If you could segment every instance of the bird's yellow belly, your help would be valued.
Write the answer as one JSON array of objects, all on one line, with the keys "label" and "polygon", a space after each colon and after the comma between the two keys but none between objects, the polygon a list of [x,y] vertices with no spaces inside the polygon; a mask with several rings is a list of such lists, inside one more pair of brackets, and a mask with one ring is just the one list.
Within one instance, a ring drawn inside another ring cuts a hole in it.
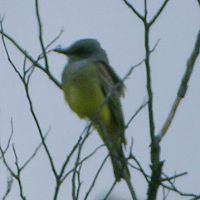
[{"label": "bird's yellow belly", "polygon": [[92,119],[96,117],[99,117],[102,121],[103,123],[108,124],[109,124],[110,120],[110,111],[108,106],[107,103],[102,103],[106,100],[105,99],[104,95],[98,83],[90,77],[89,82],[87,80],[89,79],[82,78],[73,81],[69,84],[64,85],[63,88],[65,95],[65,97],[68,103],[71,108],[79,117],[84,118],[88,118]]}]

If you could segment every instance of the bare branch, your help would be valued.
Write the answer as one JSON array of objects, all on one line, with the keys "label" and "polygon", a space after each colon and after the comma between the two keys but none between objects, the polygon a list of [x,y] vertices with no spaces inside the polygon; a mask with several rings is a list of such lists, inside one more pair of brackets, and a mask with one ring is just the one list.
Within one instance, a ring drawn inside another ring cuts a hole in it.
[{"label": "bare branch", "polygon": [[[135,168],[141,172],[148,184],[149,182],[149,180],[150,176],[146,174],[146,173],[138,160],[132,153],[132,151],[128,158],[128,160],[134,160],[138,167],[139,168]],[[129,163],[129,164],[132,168],[134,166]]]},{"label": "bare branch", "polygon": [[91,186],[90,186],[88,191],[87,191],[85,196],[84,199],[85,200],[87,199],[93,188],[99,175],[101,171],[109,156],[108,154],[104,159],[97,172],[92,182]]},{"label": "bare branch", "polygon": [[163,200],[166,200],[171,191],[169,190],[166,191],[166,188],[162,187]]},{"label": "bare branch", "polygon": [[127,129],[131,123],[140,112],[148,103],[147,101],[145,102],[143,102],[140,106],[131,117],[127,123],[125,127],[125,129]]},{"label": "bare branch", "polygon": [[160,41],[160,39],[158,39],[154,46],[150,51],[150,53],[153,53],[156,49]]},{"label": "bare branch", "polygon": [[9,165],[5,157],[5,155],[10,146],[10,143],[14,132],[13,129],[14,131],[13,126],[13,122],[11,118],[11,133],[9,138],[5,149],[4,148],[4,151],[2,147],[0,143],[0,146],[1,158],[3,161],[3,162],[7,169],[10,173],[12,176],[12,177],[16,178],[16,174],[15,173]]},{"label": "bare branch", "polygon": [[[11,133],[8,140],[6,147],[2,152],[4,153],[2,154],[5,154],[9,148],[10,144],[12,138],[14,133],[13,124],[13,120],[11,117]],[[3,155],[1,155],[0,158],[1,159]],[[0,145],[1,147],[1,143]]]},{"label": "bare branch", "polygon": [[163,10],[166,6],[169,1],[170,0],[165,0],[161,6],[160,8],[152,19],[149,23],[149,26],[153,25],[154,23],[160,15],[161,14]]},{"label": "bare branch", "polygon": [[86,139],[89,135],[90,134],[91,122],[89,125],[85,127],[80,136],[78,140],[75,145],[74,145],[72,149],[65,160],[58,175],[56,179],[56,185],[54,193],[54,198],[52,199],[56,200],[58,196],[58,195],[61,185],[68,176],[69,174],[77,172],[77,168],[81,165],[82,165],[82,162],[76,163],[75,167],[71,170],[68,173],[64,174],[66,168],[70,160],[75,152],[79,147]]},{"label": "bare branch", "polygon": [[182,97],[177,96],[173,104],[169,114],[164,124],[157,137],[158,137],[159,141],[161,141],[164,136],[167,132],[173,120],[178,107],[182,99]]},{"label": "bare branch", "polygon": [[[42,146],[42,141],[35,149],[31,156],[26,160],[28,161],[24,161],[26,162],[21,166],[21,170],[23,170],[34,158],[35,157]],[[46,139],[48,134],[48,132],[47,132],[44,137],[44,139]]]},{"label": "bare branch", "polygon": [[114,181],[111,187],[103,199],[106,200],[107,200],[107,199],[113,190],[117,183],[118,182]]},{"label": "bare branch", "polygon": [[6,199],[10,193],[12,188],[13,182],[13,177],[12,176],[7,179],[7,184],[6,191],[3,197],[2,196],[2,200],[6,200]]},{"label": "bare branch", "polygon": [[38,0],[35,0],[35,7],[37,20],[38,24],[39,32],[39,38],[40,44],[43,54],[45,62],[45,67],[48,72],[49,68],[48,60],[46,52],[44,43],[43,38],[43,33],[41,20],[39,10]]},{"label": "bare branch", "polygon": [[89,125],[85,127],[80,136],[78,140],[74,146],[73,147],[71,151],[68,155],[66,159],[61,168],[61,170],[59,174],[59,177],[63,178],[61,180],[62,183],[66,177],[64,177],[66,176],[62,177],[66,168],[66,167],[70,160],[72,156],[80,144],[83,139],[84,141],[85,136],[86,138],[88,134],[89,134],[91,126],[91,122]]},{"label": "bare branch", "polygon": [[[21,171],[22,171],[19,166],[19,163],[17,154],[15,149],[14,144],[12,146],[15,158],[15,164],[17,171],[13,177],[15,178],[18,184],[20,192],[20,195],[21,199],[26,200],[26,197],[24,193],[23,188],[21,177]],[[6,162],[7,161],[3,162],[6,163]],[[14,174],[13,172],[12,176]]]},{"label": "bare branch", "polygon": [[[159,144],[156,140],[155,135],[155,125],[153,107],[153,98],[152,81],[151,70],[150,59],[151,49],[150,51],[149,37],[150,27],[147,21],[147,11],[146,12],[144,23],[144,36],[145,56],[146,76],[146,88],[148,96],[148,110],[149,128],[151,143],[151,177],[150,181],[148,185],[148,189],[147,193],[148,195],[147,199],[150,200],[156,200],[158,189],[160,185],[160,180],[162,169],[163,162],[160,161],[160,148]],[[145,0],[145,9],[147,10],[147,3]]]},{"label": "bare branch", "polygon": [[147,6],[147,0],[144,0],[144,19],[146,20],[143,20],[147,22],[148,9]]},{"label": "bare branch", "polygon": [[82,165],[79,165],[77,172],[77,179],[78,185],[76,197],[77,200],[79,199],[80,190],[82,185],[81,178],[80,179],[81,173]]},{"label": "bare branch", "polygon": [[[22,82],[25,90],[26,95],[29,105],[31,114],[34,120],[38,130],[42,143],[42,144],[44,148],[50,163],[50,165],[52,169],[54,176],[57,177],[57,173],[55,167],[52,156],[51,155],[49,150],[45,141],[45,137],[44,136],[38,120],[36,115],[34,111],[32,101],[29,93],[29,89],[28,85],[21,74],[20,73],[10,58],[8,50],[5,42],[4,37],[6,37],[4,33],[4,31],[2,35],[2,39],[3,41],[4,47],[6,51],[7,56],[14,70],[17,74]],[[2,27],[2,22],[1,24],[1,31],[3,31],[3,30]],[[16,46],[18,46],[17,43]],[[26,55],[26,54],[27,53],[23,54]],[[12,37],[11,40],[12,42]],[[30,58],[32,59],[31,56]],[[20,47],[19,49],[21,49]],[[23,53],[23,50],[22,51]]]},{"label": "bare branch", "polygon": [[[7,58],[9,62],[12,66],[15,71],[18,75],[21,80],[23,80],[23,78],[20,73],[17,69],[13,62],[12,61],[9,54],[5,41],[4,37],[5,37],[3,33],[2,36],[2,40],[4,47],[7,57]],[[4,22],[0,21],[1,29],[0,31],[3,31],[3,23]]]},{"label": "bare branch", "polygon": [[[32,64],[27,70],[26,67],[26,62],[25,62],[27,59],[25,55],[25,57],[23,66],[24,80],[27,74],[27,83],[28,85],[31,76],[35,68],[34,64]],[[49,42],[49,44],[47,44],[46,48],[45,46],[46,55],[52,51],[53,50],[48,50],[49,47],[53,44],[59,39],[63,32],[63,30],[60,30],[60,31],[56,37]],[[39,55],[35,62],[38,63],[42,58],[43,60],[44,56],[42,52],[40,55],[39,53]],[[61,85],[58,87],[61,88]],[[48,73],[50,73],[49,70]]]},{"label": "bare branch", "polygon": [[77,173],[77,170],[79,166],[80,160],[81,155],[84,144],[87,138],[89,137],[90,133],[89,128],[86,134],[83,139],[78,146],[78,148],[77,157],[74,165],[75,167],[74,166],[74,171],[72,177],[72,194],[73,200],[77,200],[77,197],[79,189],[79,185],[78,184],[78,189],[76,189],[76,175],[79,175],[79,173]]},{"label": "bare branch", "polygon": [[162,181],[163,182],[173,180],[180,177],[184,176],[188,174],[187,172],[183,172],[183,173],[176,174],[173,176],[169,177],[165,175],[165,178],[162,178],[161,182]]},{"label": "bare branch", "polygon": [[200,195],[198,195],[191,193],[187,193],[183,192],[176,188],[174,184],[172,183],[171,182],[171,186],[169,186],[165,184],[161,183],[161,186],[171,191],[175,192],[181,196],[188,197],[192,198],[189,200],[199,200],[200,196]]},{"label": "bare branch", "polygon": [[[11,37],[2,30],[0,30],[0,34],[11,42],[25,57],[35,66],[41,70],[46,74],[47,74],[50,79],[51,80],[53,81],[55,85],[61,89],[62,89],[62,87],[60,83],[54,78],[52,74],[43,67],[38,61],[33,59],[18,43]],[[1,22],[2,24],[2,21]]]},{"label": "bare branch", "polygon": [[[175,186],[175,182],[176,178],[184,176],[187,173],[181,173],[174,176],[170,177],[166,176],[168,175],[163,174],[166,178],[167,179],[163,178],[162,180],[164,180],[161,182],[161,186],[165,189],[166,189],[170,192],[172,191],[180,195],[181,196],[187,197],[191,197],[192,199],[190,200],[198,200],[200,197],[199,193],[198,195],[191,193],[186,193],[181,191]],[[169,184],[169,185],[163,183],[164,181],[170,183]]]},{"label": "bare branch", "polygon": [[53,159],[48,147],[45,141],[45,135],[44,137],[43,132],[42,130],[38,119],[34,111],[34,110],[31,98],[29,93],[29,89],[27,85],[24,85],[27,99],[29,104],[31,114],[34,120],[38,130],[41,141],[46,153],[49,160],[52,171],[55,177],[57,178],[58,174],[57,173]]},{"label": "bare branch", "polygon": [[130,4],[127,0],[123,0],[123,1],[128,7],[129,8],[130,8],[133,13],[140,19],[143,21],[144,21],[144,17]]},{"label": "bare branch", "polygon": [[146,70],[146,85],[148,96],[148,109],[149,119],[150,135],[151,141],[153,144],[154,139],[155,129],[154,119],[153,108],[153,98],[152,83],[150,60],[150,55],[149,38],[149,29],[146,25],[145,28],[145,50],[146,56],[145,60]]},{"label": "bare branch", "polygon": [[180,104],[181,101],[184,97],[187,91],[188,85],[189,80],[190,80],[195,63],[199,55],[200,47],[200,30],[199,30],[193,50],[187,62],[186,69],[181,82],[178,92],[177,96],[175,99],[169,114],[160,131],[157,136],[157,138],[160,142],[167,132],[171,124],[176,113],[177,109]]},{"label": "bare branch", "polygon": [[47,43],[47,47],[46,45],[45,50],[46,50],[51,46],[60,38],[64,31],[62,30],[64,29],[61,29],[57,36],[51,41],[50,41],[48,45]]},{"label": "bare branch", "polygon": [[[78,165],[82,165],[83,163],[84,162],[90,158],[101,148],[105,146],[103,143],[102,145],[101,145],[94,149],[96,150],[93,151],[88,155],[83,158],[78,164]],[[62,177],[61,182],[63,182],[67,177],[69,175],[76,169],[73,168],[70,170]]]}]

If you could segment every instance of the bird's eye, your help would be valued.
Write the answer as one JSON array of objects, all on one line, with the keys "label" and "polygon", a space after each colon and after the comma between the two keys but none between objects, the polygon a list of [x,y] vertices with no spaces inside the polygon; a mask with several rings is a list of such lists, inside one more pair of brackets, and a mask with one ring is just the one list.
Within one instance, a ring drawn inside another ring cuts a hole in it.
[{"label": "bird's eye", "polygon": [[89,48],[85,47],[80,47],[82,48],[77,49],[76,53],[79,55],[86,55],[90,53],[90,52]]},{"label": "bird's eye", "polygon": [[87,49],[84,47],[82,47],[78,49],[78,53],[82,54],[83,53],[87,52]]}]

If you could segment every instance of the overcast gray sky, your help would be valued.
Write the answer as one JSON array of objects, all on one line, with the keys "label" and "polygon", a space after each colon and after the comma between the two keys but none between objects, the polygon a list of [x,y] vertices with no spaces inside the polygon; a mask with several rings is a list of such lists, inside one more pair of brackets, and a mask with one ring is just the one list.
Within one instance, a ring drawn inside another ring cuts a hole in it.
[{"label": "overcast gray sky", "polygon": [[[143,31],[143,26],[139,19],[131,12],[121,0],[83,0],[61,0],[57,1],[50,0],[39,2],[44,33],[45,43],[51,41],[63,27],[64,33],[54,46],[59,44],[66,46],[78,39],[91,37],[99,40],[103,48],[107,51],[110,62],[120,76],[123,77],[130,67],[144,58]],[[156,131],[158,132],[167,115],[175,96],[185,69],[187,59],[191,53],[200,23],[200,16],[199,7],[196,0],[179,0],[170,2],[151,31],[151,43],[152,47],[159,38],[160,42],[151,60],[154,98],[154,109],[156,124]],[[188,92],[179,109],[172,125],[167,135],[161,143],[162,148],[161,153],[162,158],[165,162],[164,171],[170,175],[179,172],[188,171],[188,175],[179,179],[176,184],[182,191],[200,193],[200,154],[200,133],[200,94],[199,90],[200,80],[199,59],[190,82]],[[41,71],[37,70],[33,74],[30,87],[34,107],[44,132],[51,128],[47,141],[57,165],[59,167],[85,126],[86,122],[81,120],[72,112],[64,101],[63,94]],[[25,161],[40,141],[38,132],[31,116],[23,87],[19,79],[9,64],[3,50],[2,42],[0,42],[0,132],[1,144],[5,144],[10,134],[10,119],[13,118],[14,128],[14,134],[13,141],[16,147],[20,162]],[[41,52],[38,37],[38,30],[34,7],[34,1],[20,0],[0,0],[0,15],[5,14],[4,29],[25,49],[35,58]],[[40,152],[23,173],[22,178],[27,199],[34,200],[51,199],[54,187],[54,179],[50,170],[49,163],[43,149]],[[149,139],[147,109],[144,109],[130,126],[126,133],[127,139],[134,138],[134,153],[146,170],[149,172]],[[137,68],[125,83],[127,88],[125,97],[122,101],[126,122],[140,105],[146,97],[146,83],[144,67]],[[82,179],[84,183],[82,189],[83,194],[88,189],[88,185],[102,160],[106,154],[106,150],[102,149],[84,166]],[[108,161],[90,199],[95,199],[110,187],[114,179],[110,163]],[[51,53],[49,57],[50,61],[50,69],[59,81],[66,61],[64,57]],[[144,180],[137,172],[133,171],[132,180],[138,196],[142,200],[146,197],[146,184]],[[86,155],[102,143],[95,131],[84,145],[84,155]],[[121,200],[129,200],[129,193],[125,185],[122,181],[115,189],[113,193]],[[5,190],[8,172],[0,162],[0,197]],[[23,57],[16,49],[9,45],[10,52],[16,65],[20,70],[23,62]],[[59,199],[62,200],[71,198],[71,180],[69,179],[62,188]],[[152,17],[163,1],[149,1],[149,17]],[[16,182],[8,199],[20,199]],[[132,1],[139,12],[143,12],[143,4],[139,1]],[[8,155],[9,162],[14,168],[14,158],[11,151]],[[179,200],[184,198],[171,193],[168,199]]]}]

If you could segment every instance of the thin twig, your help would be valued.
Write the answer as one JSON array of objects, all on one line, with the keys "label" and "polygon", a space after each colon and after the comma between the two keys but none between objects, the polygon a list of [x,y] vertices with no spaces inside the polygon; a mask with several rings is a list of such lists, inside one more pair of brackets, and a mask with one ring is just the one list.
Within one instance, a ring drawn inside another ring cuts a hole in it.
[{"label": "thin twig", "polygon": [[128,162],[129,166],[130,166],[140,172],[141,172],[145,179],[147,183],[151,182],[149,181],[150,177],[145,171],[137,158],[134,156],[133,151],[133,138],[132,138],[130,147],[130,151],[129,155],[127,159],[128,161],[131,160],[135,161],[135,163],[136,163],[138,167],[133,166],[130,162]]},{"label": "thin twig", "polygon": [[77,192],[76,196],[77,200],[79,199],[79,196],[82,184],[81,177],[81,173],[82,165],[79,165],[77,172],[77,181],[78,183]]},{"label": "thin twig", "polygon": [[13,177],[12,176],[7,179],[7,184],[6,191],[2,198],[2,200],[6,200],[6,199],[10,193],[12,189],[13,183]]},{"label": "thin twig", "polygon": [[50,79],[51,80],[53,81],[55,85],[61,89],[62,89],[62,87],[60,83],[56,80],[50,72],[51,71],[47,71],[38,61],[34,60],[34,58],[30,57],[32,56],[28,54],[16,41],[2,30],[0,30],[0,34],[10,41],[19,51],[20,52],[35,66],[44,72]]},{"label": "thin twig", "polygon": [[123,0],[123,1],[132,11],[133,12],[134,12],[137,17],[143,21],[144,19],[144,17],[134,8],[135,7],[131,5],[127,0]]},{"label": "thin twig", "polygon": [[50,41],[48,45],[47,43],[47,47],[46,45],[45,50],[46,50],[51,46],[60,38],[64,31],[65,30],[61,29],[57,36],[51,41]]},{"label": "thin twig", "polygon": [[162,181],[163,182],[173,180],[186,175],[189,173],[185,172],[182,172],[184,173],[180,173],[173,176],[169,177],[164,174],[165,176],[165,178],[162,178],[161,182]]},{"label": "thin twig", "polygon": [[142,168],[134,166],[133,164],[129,162],[128,165],[132,168],[140,172],[141,172],[145,179],[147,183],[150,183],[150,180],[151,176],[147,174],[143,169],[142,171]]},{"label": "thin twig", "polygon": [[171,183],[170,186],[169,186],[165,184],[161,183],[161,186],[171,191],[175,192],[181,196],[187,197],[191,197],[191,199],[189,200],[199,200],[200,199],[200,195],[195,195],[197,194],[183,192],[178,189],[174,186],[175,185]]},{"label": "thin twig", "polygon": [[149,23],[149,26],[153,25],[154,23],[160,15],[166,6],[169,1],[170,0],[165,0],[161,6],[160,8],[155,15],[151,20]]},{"label": "thin twig", "polygon": [[[29,82],[29,80],[35,68],[35,65],[34,64],[30,64],[32,65],[27,69],[25,71],[25,67],[26,63],[24,63],[23,68],[24,73],[24,77],[27,75],[27,82],[28,84]],[[50,41],[45,48],[46,54],[50,53],[53,50],[48,50],[48,48],[52,45],[59,39],[63,32],[63,30],[60,30],[60,31],[57,36]],[[40,53],[37,58],[35,62],[38,63],[41,59],[45,58],[44,57],[43,53]],[[58,87],[61,88],[61,85]],[[26,60],[27,60],[26,56],[25,59]],[[50,73],[49,70],[48,73]],[[27,74],[29,73],[29,74],[28,76]]]},{"label": "thin twig", "polygon": [[72,175],[72,196],[73,200],[77,200],[78,190],[77,188],[76,190],[76,181],[77,169],[79,165],[81,155],[84,144],[86,140],[89,136],[91,132],[89,131],[91,130],[87,130],[87,131],[84,137],[83,138],[83,139],[78,146],[77,158],[76,159],[74,167],[74,171]]},{"label": "thin twig", "polygon": [[[125,74],[123,78],[119,84],[124,83],[126,79],[130,76],[135,69],[140,66],[144,63],[145,59],[142,59],[141,61],[131,67],[130,68],[126,74]],[[116,84],[116,87],[118,87],[118,84]]]},{"label": "thin twig", "polygon": [[34,110],[32,101],[30,96],[29,91],[28,85],[24,85],[27,99],[29,104],[31,114],[34,120],[38,130],[41,141],[47,155],[48,159],[50,163],[51,168],[54,175],[56,177],[58,176],[55,166],[52,156],[48,147],[45,141],[45,136],[44,138],[43,132],[41,128],[40,124]]},{"label": "thin twig", "polygon": [[126,125],[125,124],[125,129],[127,129],[131,123],[140,112],[148,103],[147,101],[145,102],[143,102],[140,106],[131,117],[128,121]]},{"label": "thin twig", "polygon": [[[13,120],[12,117],[10,122],[11,124],[11,133],[8,140],[7,144],[3,152],[4,152],[4,155],[6,153],[9,148],[11,140],[13,136],[14,132],[13,124]],[[2,154],[0,157],[1,160],[2,156]]]},{"label": "thin twig", "polygon": [[58,196],[61,185],[68,176],[70,174],[73,172],[75,172],[76,168],[80,166],[78,165],[81,165],[81,163],[73,168],[73,169],[68,172],[69,173],[64,174],[66,168],[70,160],[75,152],[78,148],[81,143],[88,134],[90,130],[91,126],[91,122],[89,125],[85,127],[81,134],[76,143],[73,147],[72,149],[63,163],[63,164],[59,173],[58,174],[57,178],[56,179],[56,185],[54,193],[54,195],[53,199],[56,200]]},{"label": "thin twig", "polygon": [[1,158],[3,161],[3,162],[7,169],[10,173],[12,176],[12,177],[16,178],[16,174],[15,173],[9,165],[5,157],[6,152],[7,150],[10,146],[10,139],[9,139],[6,146],[6,150],[5,148],[4,151],[2,147],[0,143],[0,146]]},{"label": "thin twig", "polygon": [[[90,158],[101,148],[105,146],[103,143],[102,145],[101,145],[94,149],[96,150],[93,151],[88,155],[83,158],[78,164],[79,165],[83,164],[83,162],[84,162]],[[76,169],[74,168],[73,168],[70,170],[62,177],[61,182],[62,182]]]},{"label": "thin twig", "polygon": [[91,185],[86,193],[85,198],[84,196],[84,200],[88,200],[87,199],[95,185],[97,179],[101,171],[109,156],[108,154],[104,159],[97,172],[98,173],[96,173]]},{"label": "thin twig", "polygon": [[[31,156],[27,159],[21,167],[21,171],[22,170],[34,159],[32,158],[35,158],[38,152],[42,146],[42,141],[35,149]],[[45,134],[44,139],[46,139],[49,131]]]},{"label": "thin twig", "polygon": [[107,193],[103,199],[103,200],[107,200],[113,190],[117,183],[115,180]]},{"label": "thin twig", "polygon": [[[162,183],[164,182],[161,183],[162,187],[168,189],[170,191],[171,191],[175,192],[181,196],[193,197],[194,199],[198,199],[196,198],[200,196],[195,194],[182,192],[178,189],[177,188],[175,185],[175,180],[177,179],[167,179],[169,180],[165,180],[171,185],[169,186],[165,184]],[[166,177],[167,177],[165,174],[163,175]]]},{"label": "thin twig", "polygon": [[160,41],[160,40],[159,38],[153,47],[150,51],[150,53],[153,53],[156,49]]},{"label": "thin twig", "polygon": [[[139,159],[135,159],[137,158],[131,153],[131,154],[128,159],[128,160],[132,160],[130,159],[134,160],[138,167],[139,168],[135,168],[141,172],[147,182],[148,183],[149,183],[149,179],[150,177],[151,176],[147,175],[142,166],[138,160]],[[132,167],[133,167],[130,163],[128,164]]]},{"label": "thin twig", "polygon": [[[31,98],[29,93],[29,89],[28,85],[23,77],[17,69],[13,62],[12,61],[9,54],[4,38],[5,36],[5,34],[2,34],[2,39],[4,47],[5,50],[9,61],[12,66],[14,70],[17,74],[22,82],[25,90],[26,95],[29,105],[31,114],[34,120],[38,130],[42,143],[42,144],[44,148],[50,163],[50,165],[52,169],[54,176],[57,177],[57,174],[54,163],[52,156],[49,150],[45,141],[45,136],[44,138],[43,132],[40,126],[39,122],[35,113],[34,110]],[[1,22],[1,29],[3,32],[3,27]],[[18,46],[17,43],[16,46]],[[23,54],[26,55],[26,54],[27,53]]]},{"label": "thin twig", "polygon": [[145,20],[147,22],[148,9],[147,6],[147,0],[144,0],[144,21],[143,21],[145,24]]},{"label": "thin twig", "polygon": [[39,39],[41,48],[43,53],[45,64],[45,68],[48,72],[49,71],[49,67],[48,60],[45,48],[43,37],[43,29],[40,16],[39,9],[38,0],[35,0],[35,7],[37,20],[39,32]]},{"label": "thin twig", "polygon": [[167,198],[169,195],[171,191],[169,190],[168,189],[166,193],[166,188],[162,187],[163,200],[167,200]]},{"label": "thin twig", "polygon": [[[60,171],[59,176],[60,177],[62,178],[61,181],[62,183],[66,177],[64,176],[63,178],[63,173],[64,173],[66,167],[75,151],[78,147],[83,139],[84,138],[86,137],[88,132],[89,132],[91,127],[91,122],[89,125],[85,127],[78,140],[74,146],[73,147],[71,151],[68,155],[66,159],[65,160],[65,161],[62,166]],[[85,134],[86,136],[83,135]]]},{"label": "thin twig", "polygon": [[15,161],[15,165],[17,170],[16,175],[16,179],[17,181],[19,186],[20,194],[21,199],[26,200],[26,196],[25,196],[22,182],[21,178],[21,174],[22,170],[20,167],[18,157],[16,150],[14,146],[14,145],[13,143],[12,148],[14,153]]},{"label": "thin twig", "polygon": [[[21,180],[21,170],[19,166],[18,159],[16,152],[13,145],[13,149],[15,158],[15,163],[17,170],[17,172],[15,173],[10,166],[7,161],[5,155],[6,151],[9,149],[11,140],[13,133],[13,123],[11,119],[11,134],[8,141],[5,149],[3,150],[0,144],[0,147],[1,157],[5,166],[10,173],[13,178],[17,181],[19,188],[20,192],[20,196],[22,200],[26,200],[26,198],[24,194]],[[8,194],[5,194],[4,198],[5,196],[5,199]],[[11,191],[8,191],[9,189],[6,191],[9,192]]]}]

